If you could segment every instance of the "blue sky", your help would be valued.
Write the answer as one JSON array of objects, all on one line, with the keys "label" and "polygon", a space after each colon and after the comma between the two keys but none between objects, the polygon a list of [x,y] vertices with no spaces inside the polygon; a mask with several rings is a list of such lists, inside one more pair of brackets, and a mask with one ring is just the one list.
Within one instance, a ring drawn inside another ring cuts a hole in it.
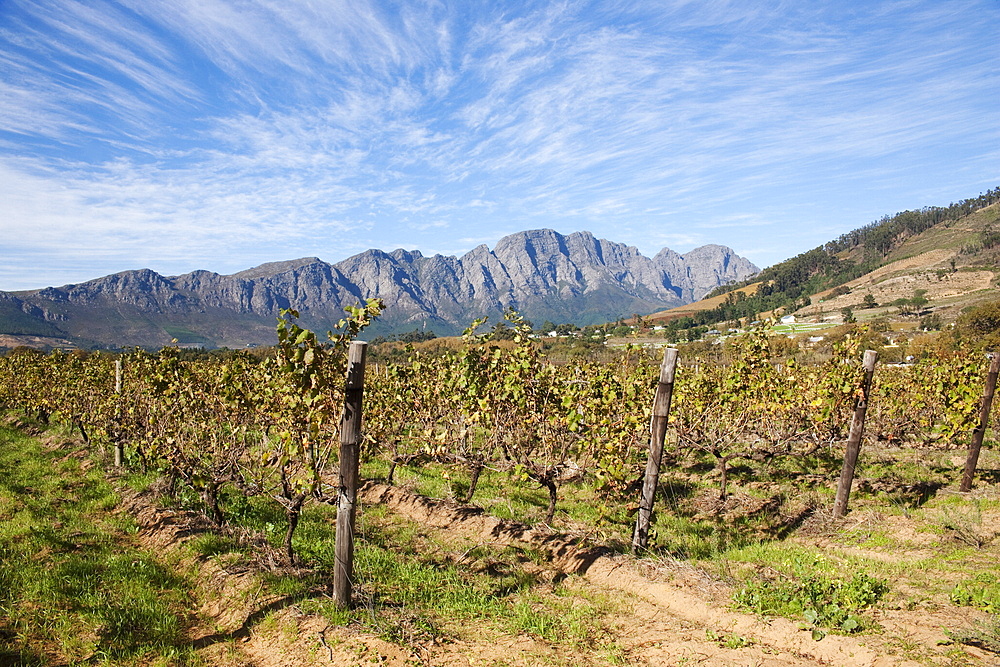
[{"label": "blue sky", "polygon": [[203,268],[227,274],[267,262],[315,255],[332,263],[372,247],[457,255],[516,231],[548,227],[564,233],[585,230],[652,255],[665,245],[681,253],[708,242],[728,245],[763,268],[888,214],[967,198],[1000,184],[1000,9],[998,0],[842,0],[810,2],[695,0],[569,2],[298,0],[0,1],[0,290],[28,289],[81,281],[125,269],[150,268],[169,276]]}]

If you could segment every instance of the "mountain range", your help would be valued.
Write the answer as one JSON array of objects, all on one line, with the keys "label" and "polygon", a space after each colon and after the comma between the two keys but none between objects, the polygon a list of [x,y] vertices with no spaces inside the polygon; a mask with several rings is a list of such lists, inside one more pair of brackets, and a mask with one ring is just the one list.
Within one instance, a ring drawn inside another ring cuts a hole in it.
[{"label": "mountain range", "polygon": [[202,270],[168,278],[148,269],[121,272],[79,284],[0,294],[0,333],[18,337],[63,340],[83,347],[158,346],[171,344],[237,347],[275,343],[275,319],[281,308],[296,308],[304,325],[325,331],[344,315],[344,307],[378,296],[388,306],[368,335],[428,329],[440,335],[455,334],[481,315],[495,318],[511,306],[531,320],[586,325],[661,310],[695,301],[720,285],[748,279],[759,272],[756,266],[727,247],[709,244],[682,255],[665,248],[649,259],[634,247],[597,238],[587,231],[563,235],[551,230],[530,230],[502,237],[492,250],[482,244],[461,257],[435,255],[427,258],[418,251],[371,249],[332,265],[313,257],[266,264],[227,276]]}]

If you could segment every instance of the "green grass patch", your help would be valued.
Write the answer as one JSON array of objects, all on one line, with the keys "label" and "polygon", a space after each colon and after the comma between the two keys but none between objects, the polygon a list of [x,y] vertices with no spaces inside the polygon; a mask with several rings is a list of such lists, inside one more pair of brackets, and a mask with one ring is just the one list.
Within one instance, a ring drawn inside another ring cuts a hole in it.
[{"label": "green grass patch", "polygon": [[992,572],[982,572],[971,578],[961,581],[953,590],[950,595],[951,602],[961,606],[968,606],[981,608],[993,614],[1000,614],[1000,576]]},{"label": "green grass patch", "polygon": [[972,628],[965,628],[958,630],[946,631],[946,635],[956,643],[974,646],[996,654],[1000,655],[1000,617],[994,616],[984,622],[975,622]]},{"label": "green grass patch", "polygon": [[862,614],[881,600],[889,590],[887,582],[862,573],[856,573],[850,579],[842,580],[818,573],[813,573],[800,578],[790,579],[761,579],[749,582],[734,595],[737,607],[765,615],[781,616],[804,621],[813,628],[814,636],[821,638],[825,629],[843,633],[855,633],[871,628],[873,624]]},{"label": "green grass patch", "polygon": [[216,533],[208,532],[199,535],[193,538],[188,542],[188,546],[198,555],[204,557],[210,557],[234,552],[239,550],[239,544],[234,538]]},{"label": "green grass patch", "polygon": [[744,546],[755,540],[753,536],[744,533],[739,526],[728,524],[721,520],[701,519],[665,512],[657,513],[652,536],[657,550],[684,560],[699,561],[717,557],[731,549]]},{"label": "green grass patch", "polygon": [[814,630],[814,636],[821,638],[826,632],[853,633],[872,629],[875,625],[865,613],[881,601],[890,591],[887,580],[866,573],[864,564],[855,560],[833,559],[807,547],[786,543],[762,543],[725,554],[723,564],[727,567],[737,566],[739,584],[733,598],[737,608],[764,615],[785,617],[802,622]]},{"label": "green grass patch", "polygon": [[12,659],[16,665],[94,659],[154,659],[184,652],[184,610],[191,594],[187,583],[159,560],[132,545],[124,521],[110,514],[118,499],[97,468],[86,470],[67,450],[49,450],[19,432],[0,428],[0,662]]},{"label": "green grass patch", "polygon": [[176,340],[177,344],[184,345],[213,345],[214,341],[210,338],[202,334],[190,330],[184,327],[175,325],[164,325],[163,328],[166,333]]},{"label": "green grass patch", "polygon": [[789,335],[809,333],[838,326],[838,323],[823,322],[825,323],[808,323],[780,324],[773,326],[771,330],[773,333]]}]

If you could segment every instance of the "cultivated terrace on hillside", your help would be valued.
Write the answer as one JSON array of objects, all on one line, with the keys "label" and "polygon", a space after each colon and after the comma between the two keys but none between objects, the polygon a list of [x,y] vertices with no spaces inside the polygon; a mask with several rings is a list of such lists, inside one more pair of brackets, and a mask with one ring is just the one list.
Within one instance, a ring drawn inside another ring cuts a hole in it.
[{"label": "cultivated terrace on hillside", "polygon": [[[946,207],[932,207],[899,213],[861,227],[819,247],[763,270],[751,279],[719,287],[702,302],[647,316],[648,322],[663,324],[676,339],[677,332],[685,331],[681,338],[692,338],[716,324],[748,322],[770,313],[798,313],[808,317],[839,316],[839,321],[845,320],[843,309],[850,308],[853,315],[862,309],[902,307],[896,314],[920,313],[925,305],[971,305],[962,298],[971,293],[973,304],[984,289],[995,286],[993,282],[1000,258],[1000,187]],[[958,308],[951,308],[940,314],[945,322],[955,319]],[[693,336],[686,336],[686,330],[704,327]]]}]

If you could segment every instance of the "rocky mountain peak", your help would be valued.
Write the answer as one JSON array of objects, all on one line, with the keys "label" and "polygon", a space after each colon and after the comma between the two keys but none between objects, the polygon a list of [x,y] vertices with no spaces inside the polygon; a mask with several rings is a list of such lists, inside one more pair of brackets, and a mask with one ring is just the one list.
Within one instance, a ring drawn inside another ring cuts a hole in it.
[{"label": "rocky mountain peak", "polygon": [[309,266],[326,263],[316,257],[306,257],[299,259],[266,263],[234,274],[230,277],[245,280],[254,280],[267,277],[298,270]]},{"label": "rocky mountain peak", "polygon": [[26,316],[42,318],[49,329],[57,322],[61,335],[85,337],[115,345],[157,345],[176,337],[178,332],[191,331],[192,340],[210,340],[229,347],[274,342],[274,317],[282,307],[299,309],[306,325],[323,329],[343,316],[343,308],[373,296],[381,297],[388,307],[373,329],[385,333],[427,327],[442,335],[460,332],[473,318],[499,315],[507,308],[516,308],[530,320],[585,324],[605,322],[636,313],[649,313],[693,301],[724,282],[746,279],[758,269],[725,246],[706,246],[682,255],[666,248],[648,259],[634,247],[597,238],[585,231],[564,235],[550,229],[520,231],[500,239],[492,250],[481,244],[461,257],[427,256],[416,250],[368,250],[331,265],[315,257],[268,263],[227,276],[203,270],[168,278],[147,269],[124,272],[84,283],[20,294],[7,310],[20,313],[19,327]]}]

